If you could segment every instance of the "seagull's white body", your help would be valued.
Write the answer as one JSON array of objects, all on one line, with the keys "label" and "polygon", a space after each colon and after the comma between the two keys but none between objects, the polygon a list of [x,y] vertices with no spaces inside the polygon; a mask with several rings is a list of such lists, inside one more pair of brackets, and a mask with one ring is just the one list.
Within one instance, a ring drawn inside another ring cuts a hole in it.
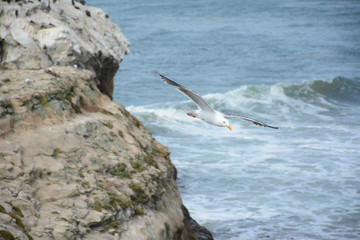
[{"label": "seagull's white body", "polygon": [[229,122],[220,111],[213,110],[213,112],[199,109],[200,110],[189,110],[187,113],[188,115],[193,117],[198,118],[208,123],[221,127],[229,126]]},{"label": "seagull's white body", "polygon": [[[192,110],[187,113],[188,115],[193,117],[198,118],[208,123],[221,127],[227,127],[231,130],[229,123],[229,121],[225,118],[224,114],[220,112],[215,110],[202,98],[196,93],[175,82],[160,74],[159,74],[165,83],[176,87],[182,93],[193,101],[198,106],[198,110]],[[253,119],[243,116],[231,113],[225,115],[231,117],[235,117],[240,118],[244,120],[249,121],[256,125],[278,129],[277,127],[274,127]]]}]

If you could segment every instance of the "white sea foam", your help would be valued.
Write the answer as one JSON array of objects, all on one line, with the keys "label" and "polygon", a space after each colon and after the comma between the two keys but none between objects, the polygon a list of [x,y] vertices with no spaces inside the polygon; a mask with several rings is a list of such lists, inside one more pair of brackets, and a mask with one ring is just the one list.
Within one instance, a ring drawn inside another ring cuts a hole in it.
[{"label": "white sea foam", "polygon": [[[235,108],[243,113],[253,117],[257,116],[275,125],[280,125],[281,129],[277,131],[261,128],[240,120],[232,120],[233,131],[216,127],[187,116],[181,106],[192,107],[191,102],[187,101],[152,105],[137,107],[133,106],[126,108],[132,113],[138,116],[154,133],[158,140],[170,147],[172,160],[178,169],[179,183],[185,205],[187,205],[195,219],[213,229],[213,224],[223,224],[228,222],[231,227],[232,236],[227,237],[218,230],[222,239],[238,239],[234,237],[242,231],[241,236],[254,236],[258,239],[259,234],[252,235],[241,227],[236,226],[237,223],[248,229],[253,224],[272,229],[274,225],[272,219],[280,220],[283,229],[294,228],[293,236],[304,237],[305,226],[311,223],[318,225],[311,231],[315,231],[337,210],[329,210],[343,203],[350,201],[349,209],[355,212],[356,204],[347,198],[357,191],[355,187],[339,189],[338,185],[347,185],[343,178],[356,182],[355,162],[344,165],[342,157],[350,161],[350,155],[354,153],[355,139],[359,139],[359,134],[353,131],[346,125],[339,126],[339,122],[334,122],[334,116],[326,113],[337,106],[329,102],[312,90],[302,83],[297,85],[280,84],[256,87],[246,86],[229,92],[204,95],[205,99],[216,108],[223,111],[229,111]],[[349,136],[348,141],[338,141],[341,134]],[[290,88],[299,88],[292,95],[286,92]],[[284,233],[284,229],[277,233],[269,230],[274,235]],[[261,228],[255,226],[258,232],[262,232]],[[354,221],[352,217],[349,221]]]}]

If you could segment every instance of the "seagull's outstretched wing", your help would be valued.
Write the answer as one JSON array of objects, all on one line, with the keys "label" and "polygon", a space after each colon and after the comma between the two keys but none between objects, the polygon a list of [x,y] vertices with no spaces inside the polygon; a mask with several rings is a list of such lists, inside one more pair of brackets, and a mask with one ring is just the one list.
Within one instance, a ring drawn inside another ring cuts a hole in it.
[{"label": "seagull's outstretched wing", "polygon": [[171,85],[177,87],[179,91],[189,98],[194,101],[197,106],[202,110],[211,112],[215,112],[214,111],[207,102],[196,93],[175,82],[169,79],[161,74],[159,74],[160,76],[166,84]]},{"label": "seagull's outstretched wing", "polygon": [[233,117],[240,118],[244,120],[249,121],[256,125],[264,127],[267,127],[275,129],[280,129],[277,127],[271,126],[257,120],[251,118],[236,114],[232,113],[224,113],[225,117]]}]

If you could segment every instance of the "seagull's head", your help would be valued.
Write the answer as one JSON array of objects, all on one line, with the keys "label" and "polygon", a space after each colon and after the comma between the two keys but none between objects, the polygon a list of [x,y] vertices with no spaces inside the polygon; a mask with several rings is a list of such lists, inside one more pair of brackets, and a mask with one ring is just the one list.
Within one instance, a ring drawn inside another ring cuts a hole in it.
[{"label": "seagull's head", "polygon": [[228,120],[224,118],[224,121],[223,122],[228,129],[231,130],[233,129],[231,127]]},{"label": "seagull's head", "polygon": [[224,127],[226,127],[230,130],[232,130],[231,126],[230,126],[229,122],[224,116],[220,115],[217,118],[217,123],[216,125]]}]

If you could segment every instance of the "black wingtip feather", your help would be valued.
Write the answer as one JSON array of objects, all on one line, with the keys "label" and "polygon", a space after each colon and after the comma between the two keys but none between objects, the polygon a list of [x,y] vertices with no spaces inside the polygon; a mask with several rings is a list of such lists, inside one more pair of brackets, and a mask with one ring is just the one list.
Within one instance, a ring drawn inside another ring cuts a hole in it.
[{"label": "black wingtip feather", "polygon": [[177,87],[184,87],[179,84],[171,80],[163,75],[159,73],[159,76],[163,79],[163,83],[164,82],[167,84]]}]

